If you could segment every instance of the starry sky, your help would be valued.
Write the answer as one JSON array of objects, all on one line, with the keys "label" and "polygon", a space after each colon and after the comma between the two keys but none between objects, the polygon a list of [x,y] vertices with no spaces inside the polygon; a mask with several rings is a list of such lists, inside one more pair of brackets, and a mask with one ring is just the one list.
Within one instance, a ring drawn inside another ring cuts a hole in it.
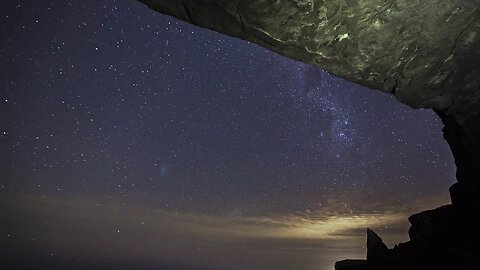
[{"label": "starry sky", "polygon": [[51,269],[180,269],[191,270],[290,269],[321,270],[332,269],[335,260],[365,257],[365,228],[372,227],[390,244],[407,240],[408,216],[418,211],[446,204],[448,187],[455,181],[455,168],[450,151],[441,134],[442,123],[432,111],[412,109],[398,102],[391,95],[368,89],[332,76],[320,69],[280,56],[254,44],[193,26],[155,12],[133,0],[99,1],[21,1],[1,0],[0,9],[0,263],[20,269],[33,265]]}]

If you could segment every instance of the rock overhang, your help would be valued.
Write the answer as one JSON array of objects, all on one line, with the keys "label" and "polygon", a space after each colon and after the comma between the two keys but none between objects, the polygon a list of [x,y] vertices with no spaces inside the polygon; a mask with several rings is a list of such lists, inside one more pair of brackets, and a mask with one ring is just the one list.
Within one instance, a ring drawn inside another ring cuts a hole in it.
[{"label": "rock overhang", "polygon": [[444,134],[452,150],[457,166],[457,181],[464,183],[480,183],[480,0],[403,0],[399,1],[371,0],[163,0],[138,0],[159,12],[169,15],[193,24],[255,43],[287,57],[317,66],[337,76],[371,88],[394,94],[399,101],[414,108],[426,108],[435,110],[445,124]]}]

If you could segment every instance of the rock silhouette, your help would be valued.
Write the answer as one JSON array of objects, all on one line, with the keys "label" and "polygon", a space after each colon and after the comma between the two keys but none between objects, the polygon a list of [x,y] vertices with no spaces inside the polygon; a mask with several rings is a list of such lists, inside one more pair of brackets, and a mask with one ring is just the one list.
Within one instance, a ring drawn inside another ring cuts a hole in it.
[{"label": "rock silhouette", "polygon": [[383,242],[383,241],[373,230],[367,229],[367,260],[370,261],[375,261],[380,260],[385,257],[389,253],[389,249],[388,248]]},{"label": "rock silhouette", "polygon": [[480,235],[479,231],[480,223],[477,217],[479,209],[477,205],[473,204],[457,203],[443,206],[436,209],[421,212],[408,217],[411,224],[409,231],[410,241],[398,245],[391,249],[386,248],[380,237],[369,229],[367,233],[367,260],[347,260],[336,262],[335,270],[398,270],[402,269],[417,270],[423,269],[458,270],[480,270]]}]

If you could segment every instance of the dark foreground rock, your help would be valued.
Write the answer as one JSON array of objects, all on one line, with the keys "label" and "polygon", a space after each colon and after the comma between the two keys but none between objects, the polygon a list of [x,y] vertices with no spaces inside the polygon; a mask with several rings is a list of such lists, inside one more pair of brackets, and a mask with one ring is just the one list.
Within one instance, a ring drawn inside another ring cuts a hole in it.
[{"label": "dark foreground rock", "polygon": [[386,246],[381,238],[373,231],[369,229],[367,229],[367,260],[370,261],[375,261],[383,259],[383,258],[389,254],[389,250],[387,246]]},{"label": "dark foreground rock", "polygon": [[429,210],[413,215],[409,219],[411,226],[409,230],[410,241],[397,245],[392,249],[385,250],[384,244],[373,231],[367,230],[367,260],[347,260],[339,262],[334,266],[336,270],[418,270],[422,269],[451,270],[480,270],[480,222],[477,218],[479,207],[452,204]]}]

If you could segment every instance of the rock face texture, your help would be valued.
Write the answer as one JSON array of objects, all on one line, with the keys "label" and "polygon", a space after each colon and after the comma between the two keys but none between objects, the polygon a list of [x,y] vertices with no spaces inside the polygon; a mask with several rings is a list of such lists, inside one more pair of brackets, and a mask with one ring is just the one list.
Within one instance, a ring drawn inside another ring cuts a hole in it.
[{"label": "rock face texture", "polygon": [[[462,269],[480,269],[478,265],[473,268],[449,267],[449,262],[470,261],[467,250],[478,252],[478,248],[471,249],[467,242],[468,237],[478,240],[479,231],[468,225],[469,217],[478,216],[480,196],[480,0],[289,0],[139,0],[154,10],[209,29],[256,43],[282,55],[320,67],[335,75],[371,88],[392,93],[400,101],[414,108],[429,108],[435,110],[445,125],[444,136],[451,148],[457,167],[457,183],[450,188],[453,206],[433,210],[412,216],[410,234],[412,240],[395,248],[385,256],[384,264],[391,268],[366,268],[365,262],[347,261],[339,264],[347,267],[359,266],[351,269],[400,269],[398,258],[410,263],[406,269],[412,269],[416,257],[425,269]],[[449,240],[442,244],[443,236],[461,234],[458,240]],[[442,258],[445,263],[436,264],[426,259]],[[458,256],[448,257],[449,252]],[[464,251],[455,253],[452,249]]]}]

